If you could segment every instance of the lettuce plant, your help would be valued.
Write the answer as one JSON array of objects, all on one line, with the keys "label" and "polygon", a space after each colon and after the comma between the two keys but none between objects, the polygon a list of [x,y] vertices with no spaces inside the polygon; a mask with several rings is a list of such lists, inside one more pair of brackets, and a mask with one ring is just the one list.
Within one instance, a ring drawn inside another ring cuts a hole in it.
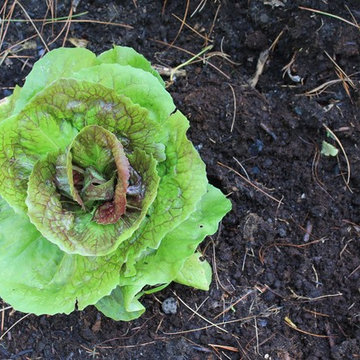
[{"label": "lettuce plant", "polygon": [[117,320],[130,320],[142,315],[144,308],[139,299],[143,294],[158,291],[173,281],[201,289],[208,289],[211,278],[210,266],[195,249],[205,236],[215,232],[221,219],[230,209],[230,203],[219,190],[208,184],[204,164],[186,134],[189,125],[185,116],[177,110],[159,75],[145,58],[130,48],[116,46],[97,57],[90,51],[83,49],[60,48],[50,52],[35,64],[22,88],[16,87],[12,95],[0,101],[0,296],[17,310],[39,314],[69,313],[76,308],[81,309],[93,304],[106,315]]}]

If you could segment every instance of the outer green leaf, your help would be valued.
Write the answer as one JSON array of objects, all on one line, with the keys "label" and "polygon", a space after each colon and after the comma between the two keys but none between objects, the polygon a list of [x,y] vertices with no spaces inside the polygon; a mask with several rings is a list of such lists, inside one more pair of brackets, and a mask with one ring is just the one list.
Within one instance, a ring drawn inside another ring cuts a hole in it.
[{"label": "outer green leaf", "polygon": [[129,65],[134,68],[143,70],[150,73],[157,78],[160,83],[164,86],[164,83],[157,71],[152,68],[150,62],[146,60],[144,56],[140,54],[133,49],[129,47],[115,46],[114,48],[105,52],[98,56],[98,61],[101,63],[114,64],[125,65]]},{"label": "outer green leaf", "polygon": [[74,311],[76,302],[79,309],[95,303],[104,296],[110,294],[118,283],[118,275],[121,264],[120,259],[116,257],[86,257],[75,255],[68,255],[42,237],[36,229],[28,220],[26,216],[17,214],[0,198],[0,271],[1,275],[0,288],[1,297],[19,311],[34,313],[38,315],[42,314],[69,313]]},{"label": "outer green leaf", "polygon": [[11,103],[11,96],[10,96],[0,100],[0,121],[2,121],[7,118],[12,110]]},{"label": "outer green leaf", "polygon": [[141,316],[144,312],[145,308],[140,302],[135,299],[133,299],[131,306],[128,311],[124,307],[124,295],[121,288],[118,285],[112,292],[110,296],[107,296],[101,299],[96,305],[96,306],[104,315],[113,319],[117,321],[130,321],[135,319]]},{"label": "outer green leaf", "polygon": [[158,190],[158,194],[154,202],[150,216],[147,220],[134,236],[138,239],[135,243],[126,243],[120,247],[120,252],[126,252],[127,256],[126,272],[129,277],[135,274],[134,263],[149,249],[157,249],[164,236],[184,221],[195,209],[197,204],[206,191],[208,182],[206,177],[205,166],[196,150],[186,136],[186,131],[189,125],[187,119],[178,111],[169,117],[164,126],[172,130],[167,140],[166,153],[166,161],[160,164],[161,179]]},{"label": "outer green leaf", "polygon": [[201,254],[199,253],[195,253],[187,259],[184,264],[182,268],[174,281],[178,282],[178,283],[196,288],[203,290],[209,290],[209,286],[211,282],[212,275],[212,271],[210,266],[208,262],[200,260]]},{"label": "outer green leaf", "polygon": [[[213,234],[217,229],[219,222],[222,218],[231,208],[231,203],[219,190],[209,185],[207,193],[203,196],[196,209],[189,218],[165,236],[157,251],[153,251],[136,263],[136,275],[130,277],[120,276],[120,285],[123,297],[123,305],[113,301],[112,295],[104,298],[96,306],[102,311],[105,303],[108,309],[107,315],[110,316],[115,313],[116,309],[110,312],[111,304],[115,304],[120,307],[120,314],[123,314],[124,310],[131,313],[133,308],[139,310],[138,298],[143,294],[142,290],[144,286],[148,285],[153,286],[160,284],[166,284],[172,281],[179,281],[184,280],[185,283],[197,286],[206,290],[210,275],[208,265],[195,265],[193,255],[196,248],[206,235]],[[183,275],[187,274],[190,269],[184,267],[184,263],[187,266],[191,265],[197,272],[198,278],[191,279],[188,275],[184,278],[180,273],[183,269]],[[203,267],[201,272],[199,266]],[[126,319],[117,317],[115,319]],[[187,261],[190,256],[192,258]]]},{"label": "outer green leaf", "polygon": [[120,243],[129,238],[139,226],[143,220],[156,196],[156,190],[158,186],[159,178],[156,171],[156,161],[150,156],[138,149],[129,158],[130,163],[142,176],[143,185],[145,190],[145,194],[137,209],[128,209],[124,215],[115,223],[105,225],[96,223],[91,214],[81,210],[75,211],[66,209],[66,202],[63,202],[57,189],[55,181],[57,153],[50,154],[44,159],[37,162],[30,177],[28,185],[28,196],[26,200],[29,218],[46,239],[59,246],[62,251],[71,254],[79,254],[85,256],[102,256],[110,253],[116,249]]},{"label": "outer green leaf", "polygon": [[102,85],[109,88],[114,89],[117,94],[124,95],[132,99],[132,101],[149,110],[149,115],[152,120],[163,123],[176,108],[170,95],[163,86],[159,83],[158,78],[154,76],[149,72],[129,66],[125,66],[116,64],[101,64],[101,65],[81,70],[73,76],[75,79],[91,81]]},{"label": "outer green leaf", "polygon": [[159,151],[157,144],[154,144],[155,139],[160,130],[160,124],[150,119],[148,111],[124,96],[116,94],[113,90],[92,82],[69,79],[63,79],[57,81],[51,85],[42,93],[38,95],[31,104],[35,108],[41,108],[43,113],[56,119],[64,119],[74,127],[79,130],[88,125],[98,125],[115,134],[128,150],[141,149],[151,153],[157,154]]},{"label": "outer green leaf", "polygon": [[0,100],[0,122],[4,120],[8,117],[10,117],[14,109],[15,103],[20,94],[21,89],[20,87],[16,85],[13,94],[5,98]]},{"label": "outer green leaf", "polygon": [[15,104],[14,115],[22,110],[32,97],[36,95],[48,85],[54,81],[63,78],[69,77],[80,69],[96,65],[97,61],[95,54],[88,50],[83,48],[59,48],[48,53],[42,58],[34,64],[33,69],[27,77],[25,83]]}]

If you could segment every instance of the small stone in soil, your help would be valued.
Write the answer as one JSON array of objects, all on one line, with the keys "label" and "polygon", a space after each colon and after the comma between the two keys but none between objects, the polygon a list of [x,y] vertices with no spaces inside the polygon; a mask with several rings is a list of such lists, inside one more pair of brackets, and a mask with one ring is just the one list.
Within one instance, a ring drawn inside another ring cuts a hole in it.
[{"label": "small stone in soil", "polygon": [[175,298],[171,297],[165,299],[162,304],[162,309],[165,314],[176,314],[177,312],[177,302]]},{"label": "small stone in soil", "polygon": [[249,147],[249,151],[252,156],[257,156],[263,149],[264,145],[262,141],[258,139],[256,139],[254,143]]},{"label": "small stone in soil", "polygon": [[282,227],[281,226],[278,230],[278,233],[281,238],[283,238],[287,236],[287,233],[286,228]]},{"label": "small stone in soil", "polygon": [[265,319],[259,319],[258,321],[258,325],[262,327],[266,327],[268,323],[269,322]]}]

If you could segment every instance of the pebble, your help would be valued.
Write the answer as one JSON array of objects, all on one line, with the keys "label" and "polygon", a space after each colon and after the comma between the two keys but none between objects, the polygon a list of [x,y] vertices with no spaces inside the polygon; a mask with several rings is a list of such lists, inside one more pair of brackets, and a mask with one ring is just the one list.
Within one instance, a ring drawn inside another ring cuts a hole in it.
[{"label": "pebble", "polygon": [[286,228],[282,227],[281,226],[278,230],[278,233],[281,238],[283,238],[287,236],[287,233]]},{"label": "pebble", "polygon": [[266,327],[268,323],[269,322],[265,319],[258,319],[258,320],[257,322],[260,327]]},{"label": "pebble", "polygon": [[38,56],[41,57],[44,55],[45,51],[45,49],[44,48],[40,48],[39,50],[38,48]]},{"label": "pebble", "polygon": [[270,19],[268,15],[264,13],[260,15],[260,19],[259,19],[261,23],[266,24],[270,22]]},{"label": "pebble", "polygon": [[171,297],[165,299],[162,304],[162,309],[165,314],[176,314],[177,312],[177,302],[175,298]]},{"label": "pebble", "polygon": [[302,116],[303,115],[303,111],[301,107],[297,106],[295,106],[294,109],[295,113],[299,116]]},{"label": "pebble", "polygon": [[3,93],[5,97],[10,96],[12,93],[12,91],[8,89],[4,89],[6,90],[3,90]]},{"label": "pebble", "polygon": [[257,156],[263,149],[264,145],[262,141],[258,139],[249,147],[249,151],[252,156]]},{"label": "pebble", "polygon": [[256,175],[260,174],[260,169],[256,166],[252,168],[251,168],[250,172],[252,175]]}]

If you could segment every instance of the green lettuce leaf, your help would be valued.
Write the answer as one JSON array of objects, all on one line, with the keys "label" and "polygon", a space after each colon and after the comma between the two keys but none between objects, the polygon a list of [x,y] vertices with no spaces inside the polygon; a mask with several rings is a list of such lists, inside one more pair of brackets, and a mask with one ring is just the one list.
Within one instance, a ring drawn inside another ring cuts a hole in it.
[{"label": "green lettuce leaf", "polygon": [[130,321],[135,319],[141,316],[145,312],[145,308],[137,299],[133,299],[130,305],[125,310],[124,303],[124,295],[121,287],[118,286],[112,291],[111,295],[105,297],[99,300],[99,301],[96,305],[97,309],[102,312],[105,316],[109,317],[117,321]]},{"label": "green lettuce leaf", "polygon": [[15,213],[0,197],[0,269],[1,273],[0,290],[1,298],[19,311],[30,312],[38,315],[43,314],[70,313],[77,307],[82,309],[89,305],[97,302],[103,297],[111,293],[118,283],[121,260],[115,255],[107,257],[88,257],[77,255],[70,255],[62,251],[56,246],[43,237],[25,215]]},{"label": "green lettuce leaf", "polygon": [[83,48],[60,48],[52,51],[35,63],[32,70],[26,79],[25,83],[16,100],[13,113],[16,114],[22,110],[30,99],[54,81],[63,78],[67,78],[80,69],[96,65],[97,61],[95,54],[88,50]]},{"label": "green lettuce leaf", "polygon": [[0,121],[1,121],[11,116],[12,113],[14,109],[16,101],[20,95],[21,89],[20,87],[16,85],[13,94],[10,96],[0,100]]},{"label": "green lettuce leaf", "polygon": [[186,260],[182,268],[174,281],[181,284],[193,287],[198,289],[205,290],[209,290],[209,286],[211,282],[212,274],[211,268],[208,262],[200,259],[201,255],[200,253],[194,253]]},{"label": "green lettuce leaf", "polygon": [[102,64],[91,68],[85,68],[73,75],[74,79],[89,81],[100,84],[108,88],[114,89],[116,93],[131,98],[133,102],[149,110],[149,115],[152,120],[163,123],[176,108],[171,97],[164,87],[152,73],[142,69],[138,69],[128,65],[108,64]]},{"label": "green lettuce leaf", "polygon": [[[136,263],[136,275],[129,277],[121,273],[119,286],[115,292],[101,300],[96,307],[106,315],[118,320],[124,320],[128,317],[132,317],[131,313],[144,310],[137,299],[147,291],[143,291],[144,286],[156,286],[160,284],[168,284],[173,281],[202,289],[208,289],[211,278],[211,272],[207,263],[199,261],[199,255],[193,253],[201,241],[208,235],[215,233],[219,222],[222,218],[231,208],[231,203],[219,190],[209,185],[206,193],[198,204],[196,209],[189,218],[169,233],[163,240],[157,250],[151,252]],[[117,296],[119,290],[122,297]],[[188,274],[194,270],[194,275]]]},{"label": "green lettuce leaf", "polygon": [[138,53],[133,49],[129,47],[123,47],[117,46],[112,49],[104,52],[97,58],[100,63],[126,65],[128,65],[136,69],[140,69],[150,73],[158,80],[160,84],[164,86],[164,82],[161,77],[156,70],[153,69],[149,61],[142,55]]},{"label": "green lettuce leaf", "polygon": [[146,218],[141,227],[134,235],[137,240],[133,243],[127,243],[119,247],[119,251],[127,253],[126,264],[126,272],[127,276],[131,276],[135,274],[134,264],[150,249],[157,249],[164,236],[180,224],[195,210],[198,203],[207,190],[207,182],[205,166],[196,150],[186,136],[186,132],[189,126],[188,119],[178,111],[167,119],[165,126],[172,130],[166,140],[167,144],[166,151],[166,160],[159,164],[159,174],[161,179],[159,184],[157,197],[154,202],[150,216]]}]

